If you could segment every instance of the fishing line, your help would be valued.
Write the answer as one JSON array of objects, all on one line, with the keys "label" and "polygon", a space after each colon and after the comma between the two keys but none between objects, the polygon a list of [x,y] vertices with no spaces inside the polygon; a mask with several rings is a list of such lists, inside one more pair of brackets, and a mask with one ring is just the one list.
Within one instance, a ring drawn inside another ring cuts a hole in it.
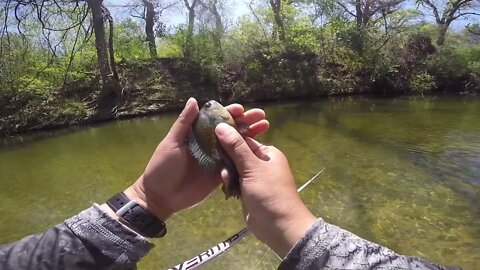
[{"label": "fishing line", "polygon": [[256,265],[254,269],[259,269],[260,264],[261,264],[270,250],[270,249],[267,245],[267,247],[262,257]]},{"label": "fishing line", "polygon": [[[242,240],[245,236],[249,234],[249,229],[246,227],[241,230],[222,242],[214,246],[208,250],[204,252],[169,269],[170,270],[175,270],[196,269],[204,264],[228,250],[232,246]],[[299,188],[298,187],[297,192],[301,192],[305,188],[323,172],[326,169],[324,168],[316,174]]]}]

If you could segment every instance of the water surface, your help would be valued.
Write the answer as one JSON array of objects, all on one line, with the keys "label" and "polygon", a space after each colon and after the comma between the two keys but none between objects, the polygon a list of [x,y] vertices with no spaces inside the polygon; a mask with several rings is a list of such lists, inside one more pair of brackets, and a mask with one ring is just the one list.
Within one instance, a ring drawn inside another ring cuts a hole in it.
[{"label": "water surface", "polygon": [[[480,98],[444,97],[383,99],[351,98],[313,102],[271,104],[264,106],[271,124],[271,130],[260,138],[263,142],[277,146],[286,153],[299,186],[321,168],[327,168],[317,182],[302,192],[301,196],[313,213],[360,236],[387,246],[401,253],[424,257],[443,264],[460,265],[465,269],[477,269],[480,255]],[[155,117],[123,121],[84,129],[60,135],[53,134],[13,146],[3,146],[0,151],[0,216],[4,217],[0,225],[0,243],[5,243],[46,229],[96,202],[102,202],[131,183],[140,174],[157,144],[167,132],[177,115],[165,114]],[[139,269],[165,269],[204,251],[243,227],[239,203],[234,200],[225,201],[222,192],[217,190],[206,202],[197,207],[174,215],[167,223],[169,231],[167,237],[154,241],[157,246],[139,265]],[[279,259],[261,243],[250,236],[204,269],[272,269],[278,267]]]}]

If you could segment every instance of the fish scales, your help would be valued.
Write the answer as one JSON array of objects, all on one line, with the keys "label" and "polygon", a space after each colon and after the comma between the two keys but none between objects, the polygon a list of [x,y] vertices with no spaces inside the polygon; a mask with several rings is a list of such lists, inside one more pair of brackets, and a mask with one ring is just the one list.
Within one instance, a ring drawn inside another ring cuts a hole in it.
[{"label": "fish scales", "polygon": [[228,171],[230,178],[229,183],[221,188],[225,194],[227,199],[232,196],[237,198],[240,196],[239,175],[234,163],[221,146],[217,139],[215,132],[215,127],[220,123],[226,123],[238,129],[238,128],[232,116],[221,104],[214,100],[210,100],[200,109],[199,114],[192,127],[192,130],[189,134],[187,140],[188,149],[192,156],[201,167],[212,173],[218,173],[224,168]]}]

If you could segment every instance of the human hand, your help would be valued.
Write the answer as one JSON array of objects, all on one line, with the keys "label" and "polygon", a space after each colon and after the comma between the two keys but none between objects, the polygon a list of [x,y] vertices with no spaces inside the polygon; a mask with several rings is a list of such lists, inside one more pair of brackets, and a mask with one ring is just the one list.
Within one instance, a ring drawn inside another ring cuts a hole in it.
[{"label": "human hand", "polygon": [[[245,219],[248,227],[258,239],[264,242],[280,256],[284,257],[297,241],[301,238],[316,219],[306,207],[298,195],[293,176],[289,167],[288,161],[283,153],[275,147],[263,145],[251,138],[247,137],[243,138],[235,129],[225,124],[219,124],[216,128],[217,137],[223,148],[234,162],[239,173],[242,203]],[[224,170],[222,174],[222,181],[228,181],[228,173]]]},{"label": "human hand", "polygon": [[[160,219],[164,221],[174,213],[197,204],[209,195],[220,183],[220,175],[212,175],[200,167],[192,158],[187,147],[186,138],[199,112],[198,103],[191,97],[187,102],[185,107],[166,136],[157,147],[144,172],[133,185],[126,189],[125,193],[130,199],[134,199],[140,204]],[[255,136],[266,131],[269,125],[265,119],[265,112],[260,109],[254,109],[244,112],[244,107],[236,103],[225,107],[236,121],[240,121],[249,127],[246,136]]]}]

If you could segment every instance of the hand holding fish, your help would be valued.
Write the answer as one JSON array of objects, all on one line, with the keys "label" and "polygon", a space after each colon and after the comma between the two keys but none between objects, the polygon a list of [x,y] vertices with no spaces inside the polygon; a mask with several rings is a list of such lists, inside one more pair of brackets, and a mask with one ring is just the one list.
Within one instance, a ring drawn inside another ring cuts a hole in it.
[{"label": "hand holding fish", "polygon": [[[219,124],[216,128],[216,132],[219,142],[235,164],[238,171],[244,214],[247,225],[257,238],[265,243],[281,257],[284,257],[297,241],[301,238],[316,219],[299,197],[292,173],[285,155],[275,147],[263,145],[251,138],[247,137],[243,138],[234,128],[225,124]],[[229,182],[229,176],[224,169],[221,176],[224,182]]]},{"label": "hand holding fish", "polygon": [[[186,139],[199,112],[197,101],[190,97],[185,107],[162,142],[157,147],[144,172],[133,185],[128,188],[125,192],[129,198],[134,199],[160,219],[165,221],[168,217],[174,213],[197,204],[208,196],[221,182],[220,175],[213,176],[202,168],[192,158],[187,148]],[[268,129],[269,125],[265,119],[265,113],[260,109],[252,109],[245,112],[243,106],[236,104],[225,106],[234,119],[240,121],[249,127],[246,135],[252,137],[264,132]]]}]

